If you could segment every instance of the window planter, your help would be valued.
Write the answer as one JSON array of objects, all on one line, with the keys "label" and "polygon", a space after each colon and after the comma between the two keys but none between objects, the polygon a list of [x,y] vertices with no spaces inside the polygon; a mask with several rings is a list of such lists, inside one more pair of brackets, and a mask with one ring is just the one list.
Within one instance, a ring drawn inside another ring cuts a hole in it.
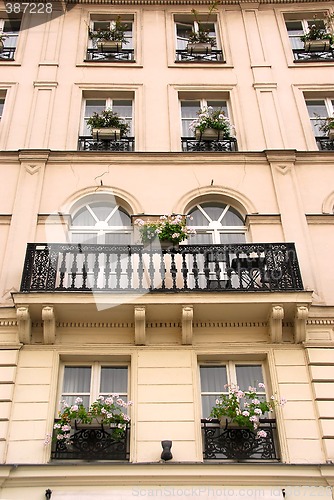
[{"label": "window planter", "polygon": [[92,132],[93,139],[102,140],[118,140],[121,138],[120,129],[116,128],[94,128],[93,127]]},{"label": "window planter", "polygon": [[310,52],[326,52],[330,50],[330,40],[326,39],[319,39],[317,40],[309,40],[304,42],[304,50]]},{"label": "window planter", "polygon": [[187,46],[187,51],[191,53],[206,54],[207,54],[211,53],[212,49],[212,47],[210,43],[198,42],[196,43],[188,43]]},{"label": "window planter", "polygon": [[122,42],[118,41],[108,40],[104,40],[106,41],[101,41],[97,43],[97,47],[99,51],[104,52],[118,52],[122,50]]},{"label": "window planter", "polygon": [[210,128],[207,128],[203,131],[199,130],[201,129],[196,129],[195,132],[195,136],[196,140],[212,141],[213,140],[223,139],[224,134],[222,130]]}]

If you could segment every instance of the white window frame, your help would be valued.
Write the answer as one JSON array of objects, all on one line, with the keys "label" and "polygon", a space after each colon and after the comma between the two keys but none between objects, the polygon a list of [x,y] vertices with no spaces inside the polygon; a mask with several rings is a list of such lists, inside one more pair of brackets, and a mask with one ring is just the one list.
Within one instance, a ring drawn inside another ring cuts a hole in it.
[{"label": "white window frame", "polygon": [[[126,401],[129,400],[130,374],[130,367],[128,362],[105,362],[101,361],[87,362],[86,361],[80,362],[64,362],[60,365],[59,378],[59,385],[58,383],[59,390],[58,395],[59,407],[56,412],[58,418],[58,411],[61,406],[61,401],[66,400],[66,394],[73,397],[76,394],[69,393],[65,393],[63,389],[65,369],[67,367],[75,368],[76,367],[91,367],[91,371],[90,392],[83,395],[89,396],[89,406],[101,395],[106,396],[112,393],[116,393],[116,389],[111,388],[110,392],[106,393],[100,392],[101,368],[108,367],[121,368],[127,368],[127,392],[117,392],[122,399]],[[77,395],[82,396],[82,393]]]},{"label": "white window frame", "polygon": [[176,47],[177,50],[185,50],[189,41],[188,37],[183,37],[178,34],[178,25],[182,25],[188,28],[189,32],[193,30],[196,34],[199,30],[199,25],[213,25],[213,31],[210,31],[212,38],[214,38],[216,42],[216,49],[220,50],[220,40],[218,35],[218,31],[217,20],[213,21],[201,21],[199,22],[190,18],[190,16],[188,21],[185,17],[184,20],[178,20],[178,15],[174,20]]},{"label": "white window frame", "polygon": [[[183,129],[187,130],[187,126],[182,126],[196,118],[196,116],[189,118],[184,118],[182,115],[182,102],[188,102],[199,103],[199,110],[211,105],[210,103],[213,102],[217,103],[221,102],[221,108],[226,109],[226,115],[229,119],[230,115],[229,104],[229,100],[225,99],[213,98],[191,98],[189,95],[189,98],[184,98],[180,99],[180,107],[181,125],[182,137],[192,137],[195,135],[190,129],[187,136],[183,134]],[[233,130],[231,130],[231,135],[233,135]]]},{"label": "white window frame", "polygon": [[[131,117],[129,114],[128,116],[118,115],[125,121],[129,124],[130,129],[128,135],[131,136],[133,135],[133,120],[134,102],[133,98],[129,97],[118,97],[115,93],[115,96],[109,97],[99,97],[98,95],[95,97],[84,98],[83,101],[82,116],[83,118],[81,122],[82,123],[81,128],[81,135],[86,136],[91,136],[87,130],[88,128],[86,124],[87,119],[90,118],[86,114],[86,109],[87,109],[86,105],[88,101],[104,101],[105,103],[104,109],[113,109],[117,103],[117,101],[127,101],[131,102]],[[87,134],[84,133],[87,131]]]},{"label": "white window frame", "polygon": [[315,137],[326,137],[326,133],[322,131],[318,130],[318,126],[316,124],[317,121],[319,121],[319,118],[310,116],[308,108],[308,103],[311,103],[313,101],[323,101],[324,104],[326,109],[327,115],[325,116],[321,116],[320,119],[325,119],[330,116],[334,116],[334,98],[320,96],[317,98],[314,97],[310,98],[305,97],[305,102],[308,112],[313,133]]},{"label": "white window frame", "polygon": [[[125,38],[129,41],[124,46],[124,48],[132,49],[134,48],[133,39],[133,29],[134,21],[129,19],[123,20],[122,15],[120,15],[122,24],[126,25],[131,28],[125,32]],[[91,17],[89,25],[91,31],[96,31],[98,28],[95,27],[95,23],[109,23],[109,29],[115,26],[116,19],[120,16],[116,15],[111,17],[105,18],[94,19],[94,16]],[[97,42],[89,38],[88,48],[96,48]]]},{"label": "white window frame", "polygon": [[[289,39],[292,50],[298,50],[304,48],[304,44],[299,38],[304,35],[308,33],[309,28],[312,23],[313,25],[315,20],[310,18],[315,15],[324,17],[325,13],[303,13],[302,15],[303,17],[294,18],[287,16],[285,19],[285,24]],[[294,35],[289,34],[289,30],[287,24],[289,22],[301,22],[302,33]],[[327,29],[322,19],[317,18],[317,22],[323,22],[323,29]],[[298,40],[297,43],[293,43],[293,40]]]},{"label": "white window frame", "polygon": [[[267,389],[265,363],[262,361],[249,361],[246,359],[242,360],[230,360],[213,362],[199,362],[199,375],[200,379],[201,401],[201,410],[202,418],[208,418],[208,415],[203,415],[203,396],[212,396],[218,398],[222,394],[228,394],[228,388],[222,384],[222,390],[216,391],[202,391],[201,376],[201,367],[209,368],[220,367],[226,366],[227,382],[228,385],[238,385],[238,382],[236,372],[236,368],[238,365],[249,366],[261,366],[263,381],[250,381],[249,384],[252,387],[259,382],[263,382]],[[257,388],[257,393],[259,397],[267,398],[268,396],[266,389],[262,391]],[[240,389],[244,390],[248,390],[248,386]]]},{"label": "white window frame", "polygon": [[[4,39],[4,47],[8,49],[16,48],[17,46],[18,37],[20,32],[20,28],[18,31],[5,31],[5,22],[10,20],[2,17],[0,20],[0,33],[6,34],[4,35],[8,38]],[[15,21],[20,21],[20,25],[21,23],[21,19],[17,18],[16,18],[12,20]]]}]

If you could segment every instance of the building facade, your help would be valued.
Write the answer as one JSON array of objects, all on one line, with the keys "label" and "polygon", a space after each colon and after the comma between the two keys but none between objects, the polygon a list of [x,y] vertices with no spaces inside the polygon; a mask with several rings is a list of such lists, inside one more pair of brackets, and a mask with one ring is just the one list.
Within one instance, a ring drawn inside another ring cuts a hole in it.
[{"label": "building facade", "polygon": [[[80,0],[70,2],[0,3],[0,27],[5,37],[0,54],[0,175],[0,375],[0,499],[82,499],[146,497],[249,497],[254,498],[333,497],[334,469],[334,314],[333,269],[334,141],[331,131],[321,127],[334,112],[334,47],[325,43],[313,49],[299,39],[315,25],[321,32],[332,33],[333,3],[320,1],[210,1]],[[131,419],[120,441],[114,439],[109,427],[90,430],[71,429],[71,445],[55,439],[54,424],[58,422],[61,399],[73,404],[79,395],[87,405],[113,392],[134,404],[127,410]],[[256,438],[252,431],[222,427],[208,416],[215,401],[232,383],[244,390],[260,382],[261,396],[288,400],[259,422],[267,437]],[[162,248],[157,238],[151,245],[141,241],[137,218],[152,222],[169,213],[187,216],[187,223],[195,232],[177,246]],[[207,138],[188,127],[206,107],[221,110],[230,123],[230,134]],[[123,137],[114,131],[108,137],[89,129],[90,117],[110,109],[128,125]],[[123,27],[124,43],[108,47],[91,34],[114,29],[118,22]],[[191,43],[191,36],[204,30],[213,42],[203,48]],[[162,441],[172,441],[172,457],[163,454]]]}]

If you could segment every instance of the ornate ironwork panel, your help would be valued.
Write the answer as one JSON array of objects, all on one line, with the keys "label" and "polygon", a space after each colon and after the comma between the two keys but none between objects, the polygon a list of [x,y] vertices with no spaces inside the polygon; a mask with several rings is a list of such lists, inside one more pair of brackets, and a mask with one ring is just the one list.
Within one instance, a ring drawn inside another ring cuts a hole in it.
[{"label": "ornate ironwork panel", "polygon": [[103,51],[103,52],[98,49],[94,48],[87,49],[86,61],[101,62],[134,62],[134,49],[127,49],[123,48],[122,50],[115,52]]},{"label": "ornate ironwork panel", "polygon": [[15,52],[16,48],[14,47],[7,47],[9,48],[4,47],[3,51],[0,54],[0,60],[14,60]]},{"label": "ornate ironwork panel", "polygon": [[100,460],[129,460],[129,428],[128,426],[122,438],[116,439],[113,436],[112,429],[105,428],[101,423],[101,427],[86,427],[74,431],[69,443],[67,444],[65,440],[56,441],[54,448],[51,455],[53,459],[60,460]]},{"label": "ornate ironwork panel", "polygon": [[21,285],[22,292],[64,291],[74,292],[101,291],[135,291],[168,292],[191,291],[219,292],[230,291],[274,291],[303,290],[303,286],[294,244],[288,243],[205,245],[183,245],[162,249],[157,241],[152,245],[107,245],[85,244],[28,244]]},{"label": "ornate ironwork panel", "polygon": [[237,144],[237,140],[234,138],[223,139],[213,140],[198,140],[193,137],[182,137],[181,140],[182,147],[182,151],[189,152],[225,152],[234,152],[238,151]]},{"label": "ornate ironwork panel", "polygon": [[221,63],[225,62],[222,50],[213,49],[209,52],[199,53],[194,53],[185,49],[181,50],[177,49],[176,52],[176,58],[175,62],[191,62],[189,63],[198,62],[208,62],[213,63],[217,62]]},{"label": "ornate ironwork panel", "polygon": [[329,140],[329,138],[324,136],[319,136],[315,137],[319,150],[328,150],[333,151],[334,149],[334,140]]},{"label": "ornate ironwork panel", "polygon": [[134,137],[124,137],[118,140],[100,140],[94,139],[90,136],[80,136],[78,142],[78,151],[100,151],[123,152],[131,152],[135,150],[135,141]]},{"label": "ornate ironwork panel", "polygon": [[261,419],[259,429],[266,432],[266,437],[257,437],[257,433],[247,428],[234,427],[232,428],[227,426],[224,428],[220,427],[218,420],[210,420],[202,419],[203,451],[204,459],[217,460],[227,460],[242,461],[246,460],[259,461],[265,460],[270,461],[278,461],[279,459],[277,448],[276,423],[275,419]]},{"label": "ornate ironwork panel", "polygon": [[326,51],[306,51],[303,49],[293,49],[293,53],[295,62],[333,62],[334,58],[334,49],[331,48],[330,50]]}]

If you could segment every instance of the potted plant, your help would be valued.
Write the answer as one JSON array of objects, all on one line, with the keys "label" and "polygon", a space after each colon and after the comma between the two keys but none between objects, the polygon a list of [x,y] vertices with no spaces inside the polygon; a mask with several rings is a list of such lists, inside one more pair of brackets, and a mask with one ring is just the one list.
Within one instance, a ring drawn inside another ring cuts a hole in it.
[{"label": "potted plant", "polygon": [[139,219],[135,220],[134,224],[138,226],[139,228],[142,243],[151,243],[158,238],[161,245],[167,247],[173,245],[173,246],[177,245],[184,240],[190,235],[196,232],[194,229],[187,227],[186,222],[186,216],[182,215],[176,215],[172,214],[170,215],[164,215],[154,221]]},{"label": "potted plant", "polygon": [[329,141],[334,141],[334,115],[326,118],[322,118],[318,117],[319,122],[319,130],[323,131],[328,137]]},{"label": "potted plant", "polygon": [[331,26],[330,24],[333,16],[327,15],[323,21],[314,17],[314,22],[308,29],[307,33],[300,37],[300,39],[304,44],[304,50],[311,52],[324,52],[329,51],[334,44],[334,36],[331,31]]},{"label": "potted plant", "polygon": [[92,135],[94,139],[111,140],[118,140],[129,132],[129,124],[124,121],[118,114],[111,109],[107,108],[100,113],[94,112],[92,116],[88,118],[87,123],[88,126],[91,130]]},{"label": "potted plant", "polygon": [[120,16],[115,21],[111,21],[111,29],[103,29],[94,31],[89,29],[89,37],[94,41],[96,41],[96,45],[99,51],[104,52],[118,52],[122,50],[123,44],[129,43],[125,36],[125,33],[127,29],[127,25],[121,22]]},{"label": "potted plant", "polygon": [[253,431],[257,431],[256,437],[266,437],[266,432],[263,430],[258,430],[260,418],[264,416],[267,412],[272,412],[277,405],[283,406],[287,401],[283,398],[278,402],[275,396],[271,396],[269,401],[263,400],[261,395],[256,394],[260,388],[262,391],[266,388],[263,383],[259,383],[257,387],[249,387],[249,391],[241,391],[238,386],[232,384],[224,386],[228,389],[228,394],[223,394],[216,399],[216,405],[211,409],[210,418],[215,418],[219,419],[221,425],[226,427],[230,424],[249,429]]},{"label": "potted plant", "polygon": [[84,406],[81,397],[76,398],[74,405],[69,405],[66,401],[62,401],[62,407],[59,413],[59,420],[54,424],[54,428],[57,440],[64,440],[69,445],[74,431],[84,427],[90,427],[94,428],[101,426],[111,427],[112,431],[112,438],[117,439],[122,438],[125,432],[127,424],[131,419],[123,410],[134,403],[130,402],[127,403],[116,394],[112,394],[106,397],[100,395],[91,405],[88,409]]},{"label": "potted plant", "polygon": [[201,108],[197,113],[198,117],[192,121],[189,127],[195,134],[196,140],[214,140],[220,138],[229,138],[231,135],[231,125],[228,117],[227,117],[222,109],[214,109],[212,106]]},{"label": "potted plant", "polygon": [[0,33],[0,53],[2,53],[4,49],[4,41],[7,37],[7,35],[5,35],[2,33]]},{"label": "potted plant", "polygon": [[[188,34],[188,38],[187,51],[191,53],[211,53],[212,47],[216,46],[216,42],[215,38],[211,37],[209,30],[204,28],[200,23],[197,11],[194,9],[191,11],[195,18],[195,22],[191,32]],[[212,7],[209,12],[209,16],[212,11],[215,7]]]}]

